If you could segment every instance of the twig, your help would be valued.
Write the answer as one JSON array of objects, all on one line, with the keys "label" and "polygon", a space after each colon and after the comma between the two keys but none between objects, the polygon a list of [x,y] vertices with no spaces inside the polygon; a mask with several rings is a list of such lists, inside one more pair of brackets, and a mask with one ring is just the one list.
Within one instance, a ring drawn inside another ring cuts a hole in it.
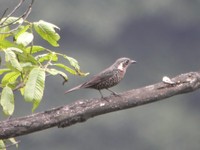
[{"label": "twig", "polygon": [[[32,9],[32,6],[34,2],[34,0],[32,0],[29,6],[25,12],[15,20],[12,22],[8,24],[2,25],[0,27],[1,28],[8,26],[13,24],[19,20],[22,19],[22,20],[18,25],[18,26],[11,30],[7,32],[1,32],[0,34],[7,34],[12,33],[12,32],[17,30],[24,22],[29,15]],[[21,0],[20,2],[9,15],[6,16],[6,17],[1,24],[5,23],[6,20],[19,8],[24,1],[25,0]]]},{"label": "twig", "polygon": [[[0,23],[2,19],[5,15],[8,10],[8,8],[6,8],[2,15],[0,19]],[[1,22],[0,26],[2,24]]]},{"label": "twig", "polygon": [[16,10],[20,7],[25,0],[20,0],[20,1],[16,7],[12,10],[10,14],[9,13],[5,19],[1,24],[4,24],[7,19],[12,15],[14,14]]}]

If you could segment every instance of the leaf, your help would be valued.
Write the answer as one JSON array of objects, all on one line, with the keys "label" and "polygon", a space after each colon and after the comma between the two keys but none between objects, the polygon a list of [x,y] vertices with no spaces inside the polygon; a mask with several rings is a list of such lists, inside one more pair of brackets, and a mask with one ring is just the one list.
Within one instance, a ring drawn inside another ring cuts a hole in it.
[{"label": "leaf", "polygon": [[41,46],[31,46],[27,47],[25,51],[30,54],[32,54],[45,50],[45,48]]},{"label": "leaf", "polygon": [[[16,55],[19,57],[17,57],[20,62],[27,62],[34,64],[36,64],[37,66],[38,62],[35,58],[35,57],[30,54],[26,54],[22,53],[23,54],[19,53]],[[22,63],[20,63],[20,64],[21,64]],[[21,65],[21,67],[22,67],[22,66]]]},{"label": "leaf", "polygon": [[44,89],[45,83],[45,71],[43,69],[39,68],[33,68],[30,73],[26,84],[25,87],[24,91],[24,95],[25,101],[29,102],[33,102],[33,107],[32,111],[33,111],[38,107],[43,96]]},{"label": "leaf", "polygon": [[70,63],[70,65],[74,67],[76,70],[80,70],[80,67],[77,60],[71,57],[64,55],[63,55],[65,59],[67,59]]},{"label": "leaf", "polygon": [[57,64],[51,64],[54,65],[63,69],[64,69],[70,73],[74,75],[78,75],[77,74],[76,70],[72,69],[69,67],[65,65],[60,63],[55,63]]},{"label": "leaf", "polygon": [[15,147],[18,148],[18,142],[14,139],[16,138],[11,138],[7,139],[13,144],[17,146]]},{"label": "leaf", "polygon": [[[2,18],[2,20],[0,21],[0,23],[4,22],[3,25],[7,25],[12,23],[12,24],[21,23],[24,20],[21,18],[19,19],[19,17],[9,17],[9,18]],[[6,21],[5,20],[6,19]],[[5,21],[5,22],[4,21]]]},{"label": "leaf", "polygon": [[1,41],[0,39],[0,49],[5,49],[11,47],[17,47],[15,44],[9,41],[4,39],[4,40]]},{"label": "leaf", "polygon": [[22,53],[24,52],[20,49],[15,47],[10,47],[5,50],[8,50],[14,51],[17,52]]},{"label": "leaf", "polygon": [[14,110],[14,97],[12,89],[9,87],[7,86],[3,88],[1,95],[1,99],[0,103],[3,109],[3,112],[7,115],[9,116],[13,114]]},{"label": "leaf", "polygon": [[19,71],[22,71],[22,68],[20,64],[17,59],[16,54],[11,50],[15,50],[11,48],[7,48],[9,49],[4,50],[5,54],[5,61],[9,63],[10,63],[11,66]]},{"label": "leaf", "polygon": [[26,32],[25,32],[21,34],[16,38],[16,43],[20,45],[23,45],[25,47],[30,44],[33,40],[33,38],[34,38],[32,33]]},{"label": "leaf", "polygon": [[34,102],[33,100],[33,105],[32,112],[36,111],[35,110],[39,105],[41,101],[42,100],[35,100]]},{"label": "leaf", "polygon": [[58,59],[57,55],[55,54],[57,53],[46,53],[48,54],[44,54],[36,56],[36,59],[41,63],[45,61],[52,61],[56,62]]},{"label": "leaf", "polygon": [[28,67],[32,67],[33,66],[30,62],[26,62],[24,63],[20,63],[23,68]]},{"label": "leaf", "polygon": [[22,87],[21,89],[20,87],[20,92],[23,97],[24,95],[24,87]]},{"label": "leaf", "polygon": [[14,39],[15,38],[16,39],[22,34],[27,31],[30,27],[30,25],[25,25],[27,26],[20,26],[19,28],[15,33]]},{"label": "leaf", "polygon": [[56,76],[54,75],[61,75],[65,80],[69,80],[68,79],[67,75],[63,72],[56,69],[50,68],[52,69],[47,69],[46,71],[52,75]]},{"label": "leaf", "polygon": [[0,150],[6,150],[6,148],[5,144],[3,140],[0,140]]},{"label": "leaf", "polygon": [[6,74],[5,74],[1,82],[3,86],[6,86],[8,84],[14,84],[19,76],[21,75],[20,72],[10,72]]},{"label": "leaf", "polygon": [[6,68],[4,69],[0,69],[0,75],[6,72],[10,71],[12,70]]},{"label": "leaf", "polygon": [[47,67],[46,71],[52,75],[56,76],[54,75],[60,75],[64,80],[63,84],[68,81],[68,79],[67,75],[63,72],[56,69],[51,68],[53,69],[48,69]]},{"label": "leaf", "polygon": [[45,40],[49,42],[52,46],[58,47],[60,45],[56,42],[60,39],[60,37],[58,33],[56,33],[55,28],[58,29],[59,29],[56,25],[46,22],[42,20],[38,21],[40,22],[34,22],[34,25],[33,23],[35,31]]},{"label": "leaf", "polygon": [[22,62],[24,63],[20,63],[23,69],[23,73],[22,74],[25,75],[24,73],[27,72],[31,72],[29,71],[35,67],[31,62]]},{"label": "leaf", "polygon": [[12,34],[6,33],[11,29],[7,26],[0,28],[0,41],[4,40],[5,38],[11,35]]},{"label": "leaf", "polygon": [[61,55],[70,62],[70,65],[74,67],[78,75],[82,76],[86,76],[90,73],[87,73],[89,72],[85,73],[80,70],[80,67],[77,60],[71,57],[65,55]]}]

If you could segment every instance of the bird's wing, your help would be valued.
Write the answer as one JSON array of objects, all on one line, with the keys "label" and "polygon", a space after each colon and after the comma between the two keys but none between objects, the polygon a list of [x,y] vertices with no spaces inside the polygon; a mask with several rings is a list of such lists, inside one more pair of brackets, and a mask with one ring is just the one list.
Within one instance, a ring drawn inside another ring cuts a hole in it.
[{"label": "bird's wing", "polygon": [[66,94],[73,91],[77,90],[81,88],[87,88],[95,85],[101,82],[110,78],[110,76],[111,78],[113,74],[111,70],[110,72],[109,69],[107,69],[94,76],[88,81],[73,88],[69,90],[65,91],[65,95]]},{"label": "bird's wing", "polygon": [[94,76],[88,81],[84,83],[83,83],[81,87],[84,88],[90,87],[95,85],[103,81],[108,79],[113,76],[113,75],[112,71],[104,70],[105,71],[101,72],[98,74]]}]

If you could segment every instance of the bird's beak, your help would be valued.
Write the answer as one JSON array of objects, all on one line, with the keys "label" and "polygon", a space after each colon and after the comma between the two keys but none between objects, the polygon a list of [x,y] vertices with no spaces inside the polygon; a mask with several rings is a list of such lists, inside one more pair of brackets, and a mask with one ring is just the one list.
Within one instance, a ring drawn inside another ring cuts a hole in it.
[{"label": "bird's beak", "polygon": [[132,64],[137,62],[135,60],[131,60],[130,63]]}]

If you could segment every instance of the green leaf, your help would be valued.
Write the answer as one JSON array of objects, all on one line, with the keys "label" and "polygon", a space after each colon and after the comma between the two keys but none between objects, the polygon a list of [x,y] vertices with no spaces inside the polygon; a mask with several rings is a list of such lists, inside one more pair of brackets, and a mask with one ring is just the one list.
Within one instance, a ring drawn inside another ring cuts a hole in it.
[{"label": "green leaf", "polygon": [[14,110],[14,97],[12,89],[9,87],[7,86],[3,88],[1,95],[1,99],[0,103],[3,109],[3,111],[6,115],[10,115],[9,116],[13,114]]},{"label": "green leaf", "polygon": [[8,84],[14,84],[19,76],[21,75],[20,72],[8,72],[10,73],[6,73],[3,78],[1,82],[3,86],[6,86]]},{"label": "green leaf", "polygon": [[40,102],[42,99],[44,90],[45,82],[45,71],[43,69],[39,68],[36,68],[32,69],[29,75],[26,85],[25,84],[24,95],[25,101],[29,102],[33,102],[33,107],[32,111],[33,111],[39,106]]},{"label": "green leaf", "polygon": [[14,139],[16,138],[10,138],[8,139],[12,144],[16,145],[16,148],[18,148],[18,145],[16,140]]},{"label": "green leaf", "polygon": [[40,22],[34,22],[34,25],[33,23],[35,31],[45,40],[49,42],[52,46],[58,47],[60,45],[56,42],[60,39],[60,37],[58,33],[56,33],[55,28],[58,29],[59,29],[56,25],[46,22],[42,20],[38,21]]},{"label": "green leaf", "polygon": [[5,49],[11,47],[17,47],[15,44],[9,41],[4,39],[5,40],[0,41],[0,49]]},{"label": "green leaf", "polygon": [[[21,53],[23,54],[19,53],[16,55],[18,56],[18,60],[21,62],[29,62],[33,64],[36,64],[37,66],[38,62],[35,58],[35,57],[30,54]],[[23,67],[22,65],[21,67]],[[20,62],[20,64],[21,64],[21,63]]]},{"label": "green leaf", "polygon": [[25,51],[30,54],[32,54],[45,50],[45,48],[41,46],[31,46],[27,47]]},{"label": "green leaf", "polygon": [[28,71],[29,74],[30,70],[31,70],[36,66],[34,65],[30,62],[22,62],[24,63],[20,63],[23,69],[23,73],[21,74],[25,75]]},{"label": "green leaf", "polygon": [[70,65],[74,67],[76,70],[80,70],[80,67],[77,60],[71,57],[64,55],[63,55],[65,59],[67,59],[70,63]]},{"label": "green leaf", "polygon": [[[17,17],[10,17],[8,18],[3,18],[2,19],[0,22],[1,24],[3,21],[4,23],[3,24],[3,25],[7,25],[12,23],[12,24],[20,23],[24,20],[21,18],[20,19]],[[4,20],[6,19],[5,23]],[[14,22],[15,23],[13,23],[13,22]]]},{"label": "green leaf", "polygon": [[0,75],[6,72],[10,71],[12,70],[6,68],[4,69],[0,69]]},{"label": "green leaf", "polygon": [[19,53],[23,53],[24,52],[20,49],[16,47],[10,47],[5,50],[9,50],[14,51]]},{"label": "green leaf", "polygon": [[2,28],[0,28],[0,41],[4,40],[5,38],[11,35],[11,34],[6,33],[11,29],[7,26],[6,26]]},{"label": "green leaf", "polygon": [[27,26],[20,26],[18,30],[16,32],[14,38],[16,39],[22,34],[27,31],[30,27],[30,25],[25,25]]},{"label": "green leaf", "polygon": [[85,73],[80,70],[80,67],[77,60],[73,58],[66,55],[63,55],[62,54],[63,58],[67,59],[70,63],[70,65],[74,67],[78,75],[82,76],[86,76],[90,73],[87,73],[89,72]]},{"label": "green leaf", "polygon": [[36,59],[41,63],[45,61],[52,61],[56,62],[58,59],[57,54],[55,53],[46,53],[48,54],[44,54],[36,56]]},{"label": "green leaf", "polygon": [[22,87],[21,89],[20,87],[20,92],[23,97],[24,95],[24,87]]},{"label": "green leaf", "polygon": [[63,72],[56,69],[51,68],[53,69],[51,69],[47,68],[46,71],[52,75],[55,75],[53,76],[58,75],[59,75],[64,79],[63,84],[64,85],[68,80],[68,79],[67,75]]},{"label": "green leaf", "polygon": [[70,73],[74,75],[78,75],[77,74],[76,70],[72,69],[69,67],[65,65],[60,63],[55,63],[57,64],[51,64],[53,65],[61,68],[64,69]]},{"label": "green leaf", "polygon": [[50,68],[52,69],[47,69],[46,71],[52,75],[56,76],[54,75],[61,75],[65,80],[69,80],[68,79],[67,75],[63,72],[56,69]]},{"label": "green leaf", "polygon": [[3,140],[0,140],[0,150],[6,150],[6,148],[5,144]]},{"label": "green leaf", "polygon": [[25,32],[21,34],[16,38],[16,43],[20,45],[23,45],[25,47],[30,44],[33,40],[33,38],[34,38],[32,33],[26,32]]},{"label": "green leaf", "polygon": [[11,65],[11,66],[19,71],[22,71],[22,67],[21,66],[17,59],[16,54],[12,51],[17,49],[12,48],[9,48],[5,50],[4,49],[5,55],[5,61]]},{"label": "green leaf", "polygon": [[28,67],[29,68],[33,66],[30,62],[26,62],[24,63],[20,63],[23,68]]},{"label": "green leaf", "polygon": [[42,100],[36,99],[37,100],[33,101],[33,105],[32,112],[36,111],[35,110],[39,105],[41,101]]}]

